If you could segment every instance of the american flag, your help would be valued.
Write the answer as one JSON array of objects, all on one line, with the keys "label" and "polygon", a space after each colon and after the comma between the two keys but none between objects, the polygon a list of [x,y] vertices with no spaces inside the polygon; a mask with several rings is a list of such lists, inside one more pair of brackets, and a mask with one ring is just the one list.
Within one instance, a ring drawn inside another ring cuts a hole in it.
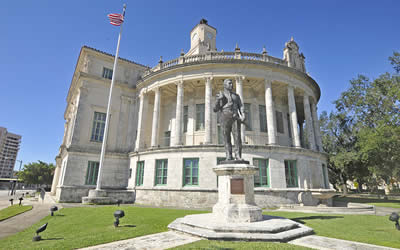
[{"label": "american flag", "polygon": [[124,16],[122,14],[118,14],[113,13],[109,14],[108,15],[109,20],[110,18],[110,23],[115,26],[119,26],[123,23],[124,19]]}]

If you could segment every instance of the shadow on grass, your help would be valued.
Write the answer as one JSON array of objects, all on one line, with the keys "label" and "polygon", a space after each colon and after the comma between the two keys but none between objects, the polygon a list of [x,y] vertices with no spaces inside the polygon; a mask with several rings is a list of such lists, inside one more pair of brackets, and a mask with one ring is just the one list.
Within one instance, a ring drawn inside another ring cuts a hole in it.
[{"label": "shadow on grass", "polygon": [[293,218],[290,220],[293,220],[299,223],[304,224],[306,223],[302,220],[308,220],[317,219],[326,220],[330,219],[345,218],[342,216],[308,216],[306,217]]},{"label": "shadow on grass", "polygon": [[135,225],[123,225],[119,227],[132,227],[132,228],[137,226]]},{"label": "shadow on grass", "polygon": [[41,241],[50,240],[62,240],[65,238],[42,238]]},{"label": "shadow on grass", "polygon": [[54,214],[54,216],[58,217],[62,217],[66,215],[61,214]]}]

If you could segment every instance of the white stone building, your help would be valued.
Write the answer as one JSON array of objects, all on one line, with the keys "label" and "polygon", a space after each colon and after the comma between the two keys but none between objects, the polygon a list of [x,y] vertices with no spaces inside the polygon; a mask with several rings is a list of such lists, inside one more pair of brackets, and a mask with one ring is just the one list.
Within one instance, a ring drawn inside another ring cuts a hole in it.
[{"label": "white stone building", "polygon": [[[260,168],[255,178],[255,195],[257,204],[262,207],[301,203],[317,205],[324,192],[330,191],[326,166],[326,156],[322,151],[316,105],[320,97],[320,87],[306,72],[303,55],[294,39],[285,44],[282,59],[269,56],[264,48],[261,54],[243,52],[236,46],[235,52],[216,52],[216,30],[203,19],[191,31],[191,48],[187,53],[167,62],[160,61],[153,69],[124,59],[119,59],[112,105],[107,152],[101,183],[111,197],[118,197],[128,202],[133,201],[143,204],[189,207],[211,207],[217,200],[217,178],[212,169],[225,155],[217,114],[212,111],[216,93],[222,90],[222,81],[227,78],[234,79],[235,89],[245,105],[249,126],[242,130],[243,158]],[[63,141],[56,159],[57,165],[52,188],[52,192],[60,202],[80,202],[83,196],[87,196],[89,189],[95,189],[109,88],[112,71],[113,56],[84,46],[81,51],[68,95],[65,116],[66,121]]]}]

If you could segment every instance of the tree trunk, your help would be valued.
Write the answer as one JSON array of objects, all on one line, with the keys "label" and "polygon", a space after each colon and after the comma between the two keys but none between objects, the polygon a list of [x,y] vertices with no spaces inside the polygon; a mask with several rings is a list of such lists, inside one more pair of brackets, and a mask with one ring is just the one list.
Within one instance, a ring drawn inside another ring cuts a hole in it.
[{"label": "tree trunk", "polygon": [[346,178],[341,174],[339,174],[339,178],[342,185],[343,193],[344,197],[345,196],[348,194],[347,183],[346,185],[347,179],[348,178]]},{"label": "tree trunk", "polygon": [[347,184],[345,183],[342,184],[343,190],[343,194],[345,197],[348,193],[348,191]]},{"label": "tree trunk", "polygon": [[358,181],[358,192],[361,193],[362,193],[363,189],[362,188],[363,183],[360,181]]}]

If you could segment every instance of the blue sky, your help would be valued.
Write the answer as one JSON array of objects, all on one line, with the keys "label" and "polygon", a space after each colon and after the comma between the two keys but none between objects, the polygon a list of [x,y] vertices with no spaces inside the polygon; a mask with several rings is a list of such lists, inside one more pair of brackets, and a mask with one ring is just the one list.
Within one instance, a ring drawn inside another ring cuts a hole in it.
[{"label": "blue sky", "polygon": [[299,1],[187,1],[170,0],[158,1],[80,0],[58,1],[42,0],[38,1],[4,1],[1,6],[2,14],[0,48],[0,125],[15,133],[23,135],[18,159],[26,163],[41,160],[55,163],[54,159],[62,141],[67,93],[81,46],[85,45],[114,54],[119,29],[109,24],[106,15],[112,12],[121,12],[123,3],[128,3],[119,56],[145,65],[154,66],[162,55],[165,61],[178,57],[181,49],[188,51],[190,44],[189,32],[202,18],[206,18],[211,26],[217,28],[217,50],[232,51],[237,42],[242,51],[260,53],[264,44],[270,56],[282,58],[284,44],[293,36],[306,58],[306,69],[319,84],[323,93],[319,105],[319,112],[333,110],[332,102],[349,86],[349,80],[362,73],[372,78],[392,69],[387,59],[395,50],[400,51],[399,13],[400,1],[395,0],[369,1],[353,0],[321,1],[317,0]]}]

